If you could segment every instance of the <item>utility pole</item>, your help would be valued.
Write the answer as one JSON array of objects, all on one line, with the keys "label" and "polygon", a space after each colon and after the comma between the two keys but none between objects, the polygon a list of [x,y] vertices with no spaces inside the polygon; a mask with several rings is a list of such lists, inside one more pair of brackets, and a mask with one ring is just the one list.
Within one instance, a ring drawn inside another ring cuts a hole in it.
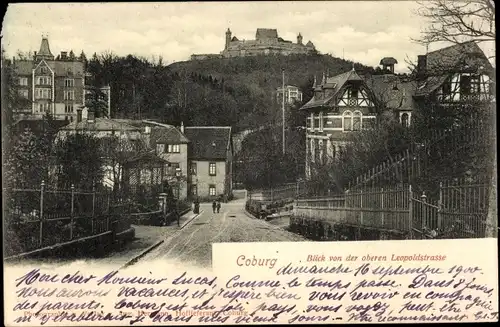
[{"label": "utility pole", "polygon": [[285,71],[286,70],[282,69],[282,90],[283,94],[282,107],[282,133],[283,151],[283,155],[284,155],[286,150],[285,149]]}]

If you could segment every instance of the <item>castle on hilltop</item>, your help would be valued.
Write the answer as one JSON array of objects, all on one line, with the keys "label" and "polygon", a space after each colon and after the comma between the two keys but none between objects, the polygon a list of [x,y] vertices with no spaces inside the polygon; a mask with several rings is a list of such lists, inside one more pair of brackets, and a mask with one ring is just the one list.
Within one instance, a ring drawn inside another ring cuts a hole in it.
[{"label": "castle on hilltop", "polygon": [[228,28],[226,33],[224,50],[219,54],[194,54],[191,56],[191,60],[200,60],[216,58],[225,58],[251,56],[262,55],[281,54],[279,55],[302,54],[315,53],[316,51],[314,44],[309,40],[304,46],[302,34],[297,34],[297,43],[293,43],[278,36],[278,33],[276,29],[270,29],[258,28],[256,32],[256,36],[255,40],[239,40],[236,36],[232,36],[232,31]]}]

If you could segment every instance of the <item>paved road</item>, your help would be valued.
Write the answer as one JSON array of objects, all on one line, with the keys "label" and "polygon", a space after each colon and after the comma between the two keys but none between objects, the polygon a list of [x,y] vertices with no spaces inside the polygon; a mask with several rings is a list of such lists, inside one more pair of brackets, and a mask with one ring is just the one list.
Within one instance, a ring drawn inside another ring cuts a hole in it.
[{"label": "paved road", "polygon": [[260,220],[251,217],[246,214],[244,209],[245,203],[244,199],[241,199],[222,204],[221,213],[213,213],[210,204],[202,204],[200,215],[172,236],[166,239],[164,243],[144,257],[142,260],[152,260],[165,259],[169,261],[177,261],[203,267],[211,267],[211,244],[221,242],[262,242],[285,241],[305,241],[302,237],[284,230]]}]

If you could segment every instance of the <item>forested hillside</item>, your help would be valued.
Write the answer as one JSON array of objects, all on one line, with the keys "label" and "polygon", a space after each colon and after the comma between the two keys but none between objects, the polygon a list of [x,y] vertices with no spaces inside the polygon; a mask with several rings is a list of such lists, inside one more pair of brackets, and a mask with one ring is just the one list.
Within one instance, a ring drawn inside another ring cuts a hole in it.
[{"label": "forested hillside", "polygon": [[[307,98],[315,73],[319,82],[324,71],[332,76],[352,69],[352,62],[325,55],[260,56],[252,57],[179,62],[164,67],[161,62],[154,63],[133,56],[121,57],[109,53],[101,55],[95,55],[87,62],[88,72],[95,77],[89,79],[88,83],[96,86],[111,85],[111,94],[112,117],[145,118],[161,120],[173,124],[179,124],[183,120],[185,125],[232,125],[235,131],[271,123],[279,117],[279,107],[274,99],[276,88],[282,84],[282,69],[285,69],[285,83],[301,86]],[[360,72],[373,72],[373,68],[355,64],[356,69]]]}]

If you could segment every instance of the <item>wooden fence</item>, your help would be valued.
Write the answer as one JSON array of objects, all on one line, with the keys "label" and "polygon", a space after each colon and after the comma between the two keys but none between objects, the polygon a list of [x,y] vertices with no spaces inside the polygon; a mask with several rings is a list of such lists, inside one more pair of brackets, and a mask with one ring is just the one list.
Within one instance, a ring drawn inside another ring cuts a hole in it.
[{"label": "wooden fence", "polygon": [[437,130],[433,132],[425,143],[413,143],[404,151],[389,158],[362,174],[356,177],[348,186],[348,190],[357,190],[367,186],[374,187],[397,183],[410,183],[418,177],[422,175],[426,168],[428,163],[428,157],[438,152],[449,151],[446,149],[452,149],[456,152],[461,150],[465,146],[469,146],[472,144],[483,144],[488,141],[491,137],[488,131],[490,122],[479,119],[471,121],[466,127],[457,127],[449,129]]},{"label": "wooden fence", "polygon": [[28,252],[63,243],[75,241],[109,232],[120,233],[130,229],[130,204],[126,202],[120,202],[109,192],[98,192],[94,189],[90,191],[77,190],[73,187],[69,190],[47,190],[43,181],[39,189],[4,189],[5,202],[4,211],[6,255]]},{"label": "wooden fence", "polygon": [[291,183],[268,189],[264,189],[248,191],[248,199],[251,200],[264,201],[269,202],[285,200],[291,200],[301,196],[307,194],[308,190],[307,183],[304,181],[299,181],[301,182]]},{"label": "wooden fence", "polygon": [[452,183],[441,183],[439,191],[439,198],[435,200],[428,199],[426,193],[418,194],[412,191],[411,185],[404,185],[388,189],[374,188],[350,192],[334,197],[318,199],[297,199],[294,208],[294,216],[309,219],[326,221],[336,224],[394,232],[411,234],[416,238],[438,237],[451,238],[484,237],[488,204],[488,184],[471,184],[461,181]]}]

